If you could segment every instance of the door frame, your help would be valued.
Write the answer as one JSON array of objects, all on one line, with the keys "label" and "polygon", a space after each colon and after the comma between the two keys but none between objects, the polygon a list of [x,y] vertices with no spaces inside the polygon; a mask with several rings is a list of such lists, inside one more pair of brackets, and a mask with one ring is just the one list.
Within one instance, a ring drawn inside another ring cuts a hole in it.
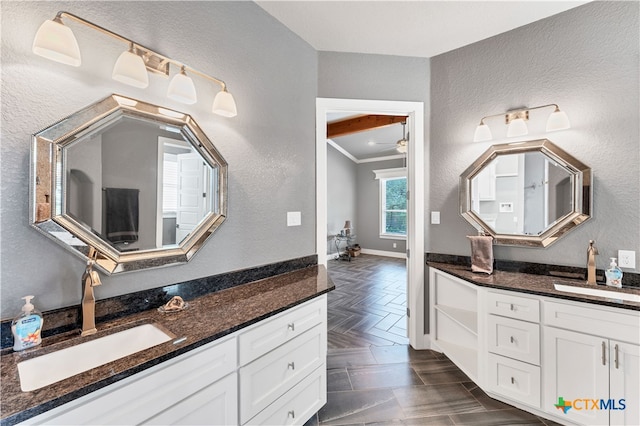
[{"label": "door frame", "polygon": [[318,256],[318,263],[327,266],[327,206],[327,113],[336,112],[355,112],[364,114],[409,115],[408,131],[410,135],[407,155],[408,205],[409,213],[407,243],[407,305],[409,310],[408,335],[411,346],[416,349],[428,349],[428,338],[425,334],[424,323],[426,308],[425,304],[424,273],[424,163],[424,102],[327,98],[316,98],[316,252]]}]

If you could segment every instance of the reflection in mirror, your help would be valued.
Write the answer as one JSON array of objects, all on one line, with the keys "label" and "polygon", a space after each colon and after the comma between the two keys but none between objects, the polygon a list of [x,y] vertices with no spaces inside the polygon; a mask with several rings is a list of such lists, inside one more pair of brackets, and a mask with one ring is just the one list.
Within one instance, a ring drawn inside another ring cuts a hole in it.
[{"label": "reflection in mirror", "polygon": [[67,214],[82,223],[121,252],[169,247],[180,243],[200,222],[207,214],[216,211],[216,168],[208,164],[199,153],[182,135],[178,127],[132,117],[119,116],[106,125],[77,139],[72,145],[65,147],[67,184]]},{"label": "reflection in mirror", "polygon": [[30,211],[32,225],[76,254],[85,258],[91,246],[98,252],[97,265],[105,272],[114,273],[187,262],[226,218],[226,193],[227,163],[192,118],[188,115],[117,95],[112,95],[35,134],[33,138]]},{"label": "reflection in mirror", "polygon": [[481,156],[460,176],[460,202],[461,214],[481,232],[494,236],[497,244],[536,246],[546,246],[554,242],[565,233],[589,218],[591,206],[591,173],[589,168],[547,140],[494,145]]}]

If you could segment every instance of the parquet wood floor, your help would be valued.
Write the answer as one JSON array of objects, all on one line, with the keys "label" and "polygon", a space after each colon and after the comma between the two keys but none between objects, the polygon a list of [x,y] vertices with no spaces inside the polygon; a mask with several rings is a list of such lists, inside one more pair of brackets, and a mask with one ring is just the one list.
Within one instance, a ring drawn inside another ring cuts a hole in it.
[{"label": "parquet wood floor", "polygon": [[363,254],[349,261],[337,260],[328,260],[328,273],[337,288],[328,294],[328,345],[329,349],[359,348],[371,346],[404,345],[408,344],[406,306],[406,261],[402,259]]}]

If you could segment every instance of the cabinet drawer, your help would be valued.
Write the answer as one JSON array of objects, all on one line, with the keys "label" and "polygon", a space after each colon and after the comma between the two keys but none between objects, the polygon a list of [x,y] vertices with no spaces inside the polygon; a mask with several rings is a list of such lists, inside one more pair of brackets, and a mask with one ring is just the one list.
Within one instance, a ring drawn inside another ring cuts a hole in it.
[{"label": "cabinet drawer", "polygon": [[502,355],[533,364],[540,365],[540,332],[539,325],[531,323],[492,315],[488,315],[488,350],[496,354]]},{"label": "cabinet drawer", "polygon": [[489,369],[488,374],[488,389],[491,391],[510,399],[521,402],[534,407],[539,408],[541,395],[540,384],[540,367],[535,366],[490,353],[488,356]]},{"label": "cabinet drawer", "polygon": [[254,425],[302,425],[314,415],[320,408],[326,404],[327,399],[326,376],[326,366],[323,364],[280,398],[245,424]]},{"label": "cabinet drawer", "polygon": [[245,365],[268,352],[326,320],[326,295],[321,296],[269,319],[265,320],[243,333],[239,337],[239,343],[240,365]]},{"label": "cabinet drawer", "polygon": [[325,363],[326,355],[326,329],[319,325],[290,341],[266,355],[240,369],[240,389],[241,399],[240,404],[241,422],[246,422],[274,401],[320,365]]},{"label": "cabinet drawer", "polygon": [[540,318],[540,311],[538,299],[534,299],[490,291],[487,294],[488,312],[493,314],[526,321],[535,322],[539,322]]},{"label": "cabinet drawer", "polygon": [[615,339],[635,344],[640,344],[640,312],[619,309],[617,313],[592,304],[570,304],[544,301],[544,324],[579,332]]}]

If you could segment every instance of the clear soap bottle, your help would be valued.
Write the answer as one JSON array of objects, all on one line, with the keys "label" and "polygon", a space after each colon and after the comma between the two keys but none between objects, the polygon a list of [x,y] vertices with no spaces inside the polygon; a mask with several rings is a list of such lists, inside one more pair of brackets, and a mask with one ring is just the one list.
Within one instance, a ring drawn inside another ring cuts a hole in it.
[{"label": "clear soap bottle", "polygon": [[622,278],[623,274],[619,267],[618,267],[616,262],[616,258],[610,258],[611,262],[608,269],[606,269],[605,273],[606,281],[606,285],[621,288],[622,286]]},{"label": "clear soap bottle", "polygon": [[43,317],[41,313],[37,311],[31,301],[34,296],[26,296],[22,298],[25,302],[22,311],[12,322],[12,330],[14,338],[14,351],[20,351],[41,344],[41,332],[43,324]]}]

